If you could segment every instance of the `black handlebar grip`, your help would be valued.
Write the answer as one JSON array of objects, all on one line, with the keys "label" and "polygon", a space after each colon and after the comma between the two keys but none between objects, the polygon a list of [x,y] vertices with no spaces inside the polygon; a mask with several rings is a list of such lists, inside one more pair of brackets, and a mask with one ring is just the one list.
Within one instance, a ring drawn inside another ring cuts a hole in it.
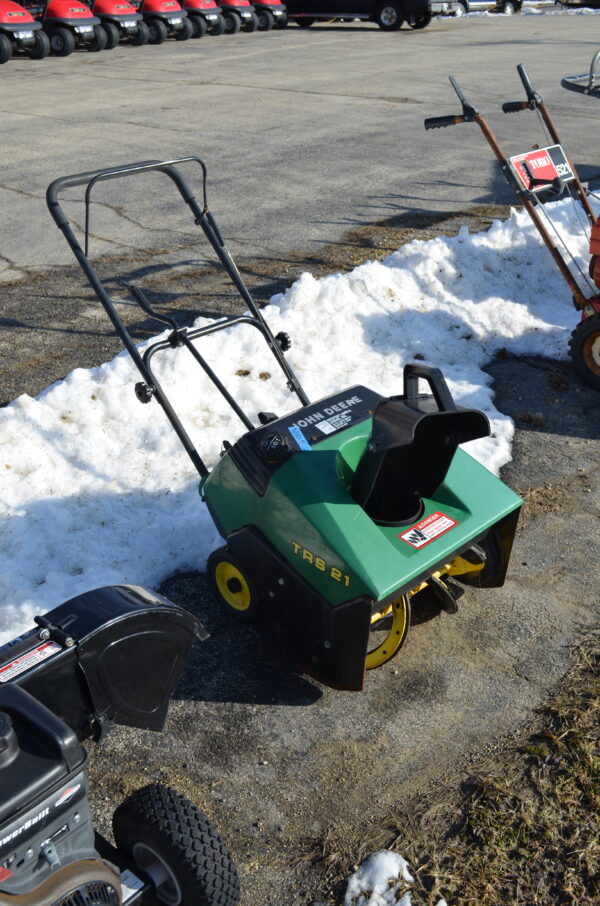
[{"label": "black handlebar grip", "polygon": [[502,111],[505,113],[519,112],[529,108],[529,105],[527,101],[516,101],[514,102],[506,102],[502,104]]},{"label": "black handlebar grip", "polygon": [[517,64],[517,71],[527,95],[528,99],[532,99],[535,94],[535,90],[532,83],[530,78],[523,64]]},{"label": "black handlebar grip", "polygon": [[418,363],[407,363],[404,368],[404,393],[407,403],[418,408],[418,381],[420,377],[428,383],[437,404],[439,411],[456,411],[456,406],[442,373],[439,368]]},{"label": "black handlebar grip", "polygon": [[426,130],[432,129],[441,128],[465,122],[465,117],[461,115],[450,115],[446,116],[425,118],[424,122],[424,126]]}]

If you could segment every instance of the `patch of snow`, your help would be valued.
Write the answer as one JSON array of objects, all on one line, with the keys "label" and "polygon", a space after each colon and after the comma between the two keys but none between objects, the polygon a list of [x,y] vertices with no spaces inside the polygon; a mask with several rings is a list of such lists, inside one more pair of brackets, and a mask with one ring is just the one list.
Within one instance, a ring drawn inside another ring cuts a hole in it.
[{"label": "patch of snow", "polygon": [[[84,591],[107,584],[129,583],[155,587],[176,570],[204,568],[207,556],[221,540],[197,492],[197,475],[157,403],[139,404],[132,389],[139,376],[125,352],[111,361],[90,370],[77,369],[34,399],[25,394],[0,411],[0,549],[0,642],[7,641],[31,625],[31,618]],[[495,221],[488,231],[473,235],[464,227],[456,237],[410,242],[382,262],[368,261],[348,273],[316,278],[305,272],[284,295],[275,296],[263,312],[274,333],[284,330],[294,338],[288,357],[311,400],[359,383],[385,394],[400,393],[403,364],[418,359],[441,367],[457,403],[485,410],[492,423],[492,437],[466,445],[469,452],[495,473],[510,459],[513,422],[494,407],[490,377],[482,370],[501,349],[516,354],[566,358],[568,337],[578,320],[566,285],[525,212],[513,211],[506,222]],[[298,407],[260,333],[250,326],[241,326],[200,339],[199,347],[253,422],[262,408],[282,415]],[[159,353],[153,361],[162,384],[209,468],[217,461],[223,438],[232,442],[245,430],[185,348]],[[586,270],[587,247],[581,224],[569,200],[552,205],[554,220]]]},{"label": "patch of snow", "polygon": [[[410,873],[407,861],[400,854],[387,850],[381,850],[370,855],[348,880],[343,906],[412,906],[411,888],[414,880]],[[447,906],[446,900],[442,899],[438,901],[437,906]]]}]

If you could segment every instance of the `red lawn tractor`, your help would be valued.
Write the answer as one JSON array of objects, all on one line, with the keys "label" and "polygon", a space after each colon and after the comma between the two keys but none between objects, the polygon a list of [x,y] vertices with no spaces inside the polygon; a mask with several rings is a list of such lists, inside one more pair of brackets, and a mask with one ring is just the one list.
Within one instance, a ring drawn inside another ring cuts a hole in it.
[{"label": "red lawn tractor", "polygon": [[33,59],[43,59],[50,53],[50,42],[40,23],[35,21],[30,12],[12,0],[0,0],[0,64],[8,62],[15,51],[23,51]]}]

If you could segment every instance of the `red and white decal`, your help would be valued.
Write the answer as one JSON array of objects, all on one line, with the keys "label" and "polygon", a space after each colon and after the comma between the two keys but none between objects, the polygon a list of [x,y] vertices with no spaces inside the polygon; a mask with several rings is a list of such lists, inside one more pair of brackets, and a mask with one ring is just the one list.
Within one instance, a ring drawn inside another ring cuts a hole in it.
[{"label": "red and white decal", "polygon": [[54,804],[54,807],[58,807],[64,804],[70,800],[77,792],[80,788],[82,784],[77,784],[76,786],[70,787],[63,791],[63,792],[59,798]]},{"label": "red and white decal", "polygon": [[414,548],[419,549],[433,541],[454,527],[458,524],[454,519],[438,511],[436,511],[412,527],[412,528],[397,536]]},{"label": "red and white decal", "polygon": [[[550,186],[554,180],[560,177],[564,182],[573,180],[574,176],[561,145],[555,145],[510,157],[509,162],[519,182],[523,188],[536,192],[542,191]],[[542,181],[538,184],[531,184],[531,178]]]},{"label": "red and white decal", "polygon": [[17,676],[23,673],[42,661],[50,657],[61,650],[61,646],[55,642],[51,641],[42,644],[5,665],[0,668],[0,683],[8,682]]},{"label": "red and white decal", "polygon": [[13,874],[12,870],[4,866],[0,865],[0,882],[8,880]]}]

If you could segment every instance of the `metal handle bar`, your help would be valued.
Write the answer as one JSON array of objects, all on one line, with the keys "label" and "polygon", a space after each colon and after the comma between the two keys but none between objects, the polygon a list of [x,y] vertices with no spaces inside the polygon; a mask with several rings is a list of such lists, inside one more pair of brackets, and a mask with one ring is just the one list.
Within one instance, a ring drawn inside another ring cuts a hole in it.
[{"label": "metal handle bar", "polygon": [[426,130],[441,128],[465,122],[465,117],[461,115],[449,115],[445,116],[425,118],[424,122],[424,126]]},{"label": "metal handle bar", "polygon": [[517,101],[515,102],[504,102],[502,105],[502,112],[507,113],[519,112],[526,109],[530,109],[530,104],[526,101]]},{"label": "metal handle bar", "polygon": [[414,363],[407,363],[404,368],[404,395],[407,403],[418,409],[418,381],[421,377],[428,383],[437,404],[439,411],[456,411],[456,405],[450,392],[440,368]]},{"label": "metal handle bar", "polygon": [[[566,76],[561,80],[561,84],[564,88],[586,94],[590,94],[597,89],[596,76],[595,72],[597,63],[600,57],[600,49],[593,56],[590,67],[589,74],[576,75],[572,76]],[[587,85],[581,83],[587,78]]]},{"label": "metal handle bar", "polygon": [[478,116],[478,112],[476,108],[468,102],[459,85],[451,74],[449,80],[461,103],[462,109],[462,114],[456,115],[450,115],[439,117],[431,117],[424,120],[424,126],[426,130],[445,127],[466,122],[476,121]]}]

